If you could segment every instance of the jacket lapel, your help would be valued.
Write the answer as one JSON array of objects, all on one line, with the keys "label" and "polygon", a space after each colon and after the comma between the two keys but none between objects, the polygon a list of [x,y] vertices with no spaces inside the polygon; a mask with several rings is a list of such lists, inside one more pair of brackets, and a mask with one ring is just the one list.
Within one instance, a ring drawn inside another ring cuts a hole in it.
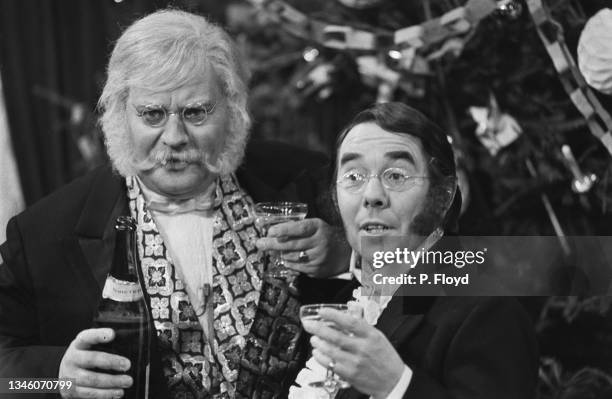
[{"label": "jacket lapel", "polygon": [[75,236],[65,238],[63,243],[67,260],[75,273],[81,281],[83,287],[94,304],[98,302],[107,273],[110,268],[114,243],[114,222],[116,217],[127,212],[127,201],[124,186],[120,177],[112,173],[109,167],[97,170],[92,182],[91,189],[82,209],[80,217],[75,227]]},{"label": "jacket lapel", "polygon": [[404,297],[393,297],[386,308],[381,315],[375,327],[384,333],[396,350],[399,350],[399,345],[407,340],[415,331],[419,327],[423,320],[424,315],[419,313],[406,313],[404,307]]}]

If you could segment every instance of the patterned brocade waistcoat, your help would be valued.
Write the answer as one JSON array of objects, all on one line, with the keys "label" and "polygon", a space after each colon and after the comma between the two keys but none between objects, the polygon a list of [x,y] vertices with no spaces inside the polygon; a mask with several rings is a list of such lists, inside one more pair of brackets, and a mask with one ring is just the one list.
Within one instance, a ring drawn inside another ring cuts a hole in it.
[{"label": "patterned brocade waistcoat", "polygon": [[186,291],[184,283],[177,274],[172,259],[149,211],[135,178],[126,178],[131,213],[138,223],[139,254],[157,337],[164,375],[172,398],[283,398],[304,359],[301,328],[298,315],[300,303],[285,281],[273,278],[262,280],[267,257],[252,244],[263,233],[255,223],[252,200],[239,186],[234,175],[217,178],[216,197],[213,218],[212,290],[214,340],[207,339]]}]

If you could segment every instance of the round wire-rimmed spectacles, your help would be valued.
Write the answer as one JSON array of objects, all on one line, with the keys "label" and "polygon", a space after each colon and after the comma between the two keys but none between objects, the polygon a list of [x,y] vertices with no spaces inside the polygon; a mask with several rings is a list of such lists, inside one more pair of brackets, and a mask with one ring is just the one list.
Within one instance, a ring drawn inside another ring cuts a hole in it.
[{"label": "round wire-rimmed spectacles", "polygon": [[167,122],[170,115],[179,115],[183,123],[198,126],[202,125],[215,110],[217,103],[210,104],[202,103],[193,103],[180,108],[175,111],[168,110],[165,106],[156,104],[148,104],[136,109],[136,115],[142,119],[145,124],[152,127],[163,127]]}]

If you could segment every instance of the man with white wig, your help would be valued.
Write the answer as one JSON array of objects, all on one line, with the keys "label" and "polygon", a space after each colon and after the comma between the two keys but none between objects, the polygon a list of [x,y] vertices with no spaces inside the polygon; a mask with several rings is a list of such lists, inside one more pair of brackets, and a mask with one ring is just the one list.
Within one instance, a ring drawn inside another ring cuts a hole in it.
[{"label": "man with white wig", "polygon": [[[108,77],[99,102],[102,127],[113,168],[101,168],[59,190],[11,220],[0,253],[4,263],[0,265],[0,376],[17,377],[73,378],[77,387],[65,397],[119,398],[133,382],[125,372],[131,366],[124,357],[92,350],[95,345],[113,339],[113,330],[91,328],[106,276],[110,269],[115,236],[113,226],[118,215],[130,215],[138,222],[137,237],[145,291],[157,337],[153,343],[150,397],[169,398],[284,397],[303,360],[302,330],[296,313],[306,294],[313,300],[312,288],[326,284],[321,278],[337,274],[345,246],[332,242],[334,229],[317,217],[272,227],[265,238],[254,218],[254,202],[273,200],[315,198],[315,193],[305,193],[306,184],[288,185],[286,190],[277,190],[287,182],[269,182],[251,168],[242,166],[250,123],[247,107],[247,72],[230,38],[221,28],[196,15],[176,10],[161,10],[139,20],[126,29],[117,42],[108,65]],[[265,250],[282,250],[288,266],[303,272],[298,279],[299,293],[283,279],[264,278]],[[269,154],[270,170],[288,167],[300,154]]]}]

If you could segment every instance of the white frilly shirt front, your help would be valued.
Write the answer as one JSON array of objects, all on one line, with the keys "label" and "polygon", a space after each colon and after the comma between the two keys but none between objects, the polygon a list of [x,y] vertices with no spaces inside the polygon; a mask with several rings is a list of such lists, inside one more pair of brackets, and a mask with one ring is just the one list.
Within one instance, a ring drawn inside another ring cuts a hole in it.
[{"label": "white frilly shirt front", "polygon": [[[299,386],[293,385],[290,389],[288,399],[307,399],[319,397],[322,392],[322,388],[315,388],[308,386],[312,382],[324,380],[326,375],[326,368],[311,357],[307,361],[305,366],[298,375],[295,381]],[[374,326],[392,298],[392,296],[370,296],[362,295],[361,286],[353,291],[353,301],[361,305],[364,310],[364,318],[367,323]],[[413,374],[412,370],[406,365],[405,365],[401,376],[390,393],[384,398],[375,398],[378,399],[401,399],[408,388]],[[356,267],[356,258],[354,251],[351,256],[349,272],[335,277],[349,279],[354,276],[361,283],[361,269]]]}]

